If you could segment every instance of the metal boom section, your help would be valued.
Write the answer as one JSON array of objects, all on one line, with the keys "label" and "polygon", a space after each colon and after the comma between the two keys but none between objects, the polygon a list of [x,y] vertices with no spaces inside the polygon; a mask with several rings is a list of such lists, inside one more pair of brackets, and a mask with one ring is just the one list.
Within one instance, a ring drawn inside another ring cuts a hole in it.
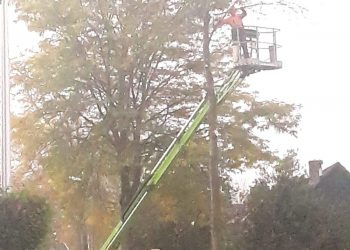
[{"label": "metal boom section", "polygon": [[[150,176],[147,180],[135,195],[130,204],[124,213],[122,219],[113,230],[112,232],[103,245],[99,250],[109,250],[113,245],[117,247],[120,243],[122,235],[130,221],[133,215],[142,202],[147,196],[155,185],[158,184],[161,178],[181,150],[194,134],[199,125],[200,125],[207,114],[209,110],[209,103],[206,97],[204,98],[175,138],[159,160],[151,172]],[[240,85],[245,76],[240,70],[233,70],[229,76],[216,92],[217,105],[219,104],[224,100],[225,96]]]}]

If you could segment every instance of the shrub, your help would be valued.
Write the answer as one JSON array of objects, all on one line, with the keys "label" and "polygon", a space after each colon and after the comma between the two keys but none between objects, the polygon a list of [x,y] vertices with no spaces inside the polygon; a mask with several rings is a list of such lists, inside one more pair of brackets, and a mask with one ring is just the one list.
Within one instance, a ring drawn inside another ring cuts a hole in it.
[{"label": "shrub", "polygon": [[16,194],[4,194],[0,196],[0,250],[33,250],[38,248],[43,241],[49,229],[49,207],[46,201],[42,198],[26,195],[24,192]]}]

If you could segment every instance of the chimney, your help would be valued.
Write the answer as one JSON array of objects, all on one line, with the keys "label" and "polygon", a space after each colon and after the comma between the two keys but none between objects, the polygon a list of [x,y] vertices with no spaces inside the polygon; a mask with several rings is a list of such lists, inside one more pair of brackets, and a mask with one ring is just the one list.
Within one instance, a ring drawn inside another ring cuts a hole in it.
[{"label": "chimney", "polygon": [[312,160],[314,161],[309,161],[309,177],[310,175],[309,184],[312,185],[317,185],[320,179],[320,177],[322,174],[322,167],[323,161],[319,160]]}]

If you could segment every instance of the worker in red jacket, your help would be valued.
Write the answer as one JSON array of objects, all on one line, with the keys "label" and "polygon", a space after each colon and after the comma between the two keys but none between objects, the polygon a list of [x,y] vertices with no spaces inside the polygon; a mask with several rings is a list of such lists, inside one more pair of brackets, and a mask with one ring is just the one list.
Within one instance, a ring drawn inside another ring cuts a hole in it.
[{"label": "worker in red jacket", "polygon": [[244,8],[240,8],[241,12],[242,13],[238,13],[236,8],[232,6],[229,10],[230,16],[226,18],[219,21],[218,26],[220,27],[225,24],[230,25],[232,29],[232,39],[234,42],[238,41],[237,36],[238,35],[241,46],[243,50],[243,53],[245,58],[249,58],[248,48],[247,47],[246,36],[242,19],[247,15],[247,13]]}]

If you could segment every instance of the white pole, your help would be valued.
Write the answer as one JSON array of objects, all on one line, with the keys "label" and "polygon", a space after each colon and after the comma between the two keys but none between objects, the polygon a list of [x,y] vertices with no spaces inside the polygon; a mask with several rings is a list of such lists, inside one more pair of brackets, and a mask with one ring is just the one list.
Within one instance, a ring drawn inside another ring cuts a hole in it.
[{"label": "white pole", "polygon": [[2,190],[6,190],[8,188],[10,176],[10,101],[9,78],[9,59],[8,36],[8,27],[7,12],[8,2],[5,0],[0,0],[1,6],[1,65],[1,146],[1,186]]}]

